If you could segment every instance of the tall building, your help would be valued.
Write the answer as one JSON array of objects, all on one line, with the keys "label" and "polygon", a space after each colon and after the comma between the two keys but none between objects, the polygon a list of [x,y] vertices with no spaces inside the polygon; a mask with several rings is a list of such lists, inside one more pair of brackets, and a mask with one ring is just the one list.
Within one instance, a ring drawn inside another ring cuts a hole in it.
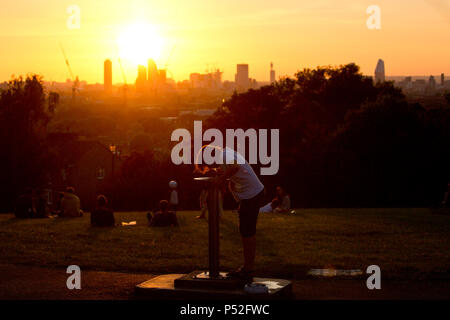
[{"label": "tall building", "polygon": [[166,83],[167,78],[166,75],[166,71],[165,69],[161,69],[157,71],[159,71],[159,73],[158,84],[161,85],[165,85]]},{"label": "tall building", "polygon": [[153,59],[149,59],[148,62],[148,69],[147,67],[148,75],[148,81],[150,86],[153,87],[157,84],[159,76],[159,75],[156,63],[155,62]]},{"label": "tall building", "polygon": [[443,72],[441,75],[441,86],[444,86],[445,82],[445,76]]},{"label": "tall building", "polygon": [[273,64],[271,61],[270,68],[270,83],[272,83],[276,82],[275,75],[275,70],[273,70]]},{"label": "tall building", "polygon": [[112,90],[112,64],[111,60],[108,59],[104,61],[104,90],[108,92],[111,92]]},{"label": "tall building", "polygon": [[435,76],[430,76],[429,79],[428,83],[429,89],[434,90],[436,86],[436,81],[434,77]]},{"label": "tall building", "polygon": [[237,64],[237,72],[235,75],[235,80],[236,86],[240,89],[248,89],[249,85],[250,85],[249,72],[249,68],[248,64]]},{"label": "tall building", "polygon": [[146,67],[142,65],[138,65],[138,75],[136,81],[136,90],[141,92],[145,90],[147,82],[147,71]]},{"label": "tall building", "polygon": [[379,59],[376,66],[375,73],[375,83],[384,82],[385,80],[385,65],[383,60],[381,59]]}]

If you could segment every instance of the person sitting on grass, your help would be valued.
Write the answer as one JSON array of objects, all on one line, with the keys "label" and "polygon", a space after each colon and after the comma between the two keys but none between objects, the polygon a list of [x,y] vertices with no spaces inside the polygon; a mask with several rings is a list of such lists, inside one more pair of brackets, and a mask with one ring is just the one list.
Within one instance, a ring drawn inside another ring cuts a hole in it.
[{"label": "person sitting on grass", "polygon": [[206,212],[208,211],[207,204],[208,194],[208,190],[206,189],[202,189],[200,194],[199,201],[199,202],[201,213],[200,215],[195,218],[199,219],[206,219]]},{"label": "person sitting on grass", "polygon": [[62,192],[58,192],[57,198],[56,201],[55,206],[52,212],[53,215],[61,216],[63,215],[62,206],[62,201],[64,197],[64,193]]},{"label": "person sitting on grass", "polygon": [[276,189],[276,194],[277,192],[276,198],[273,199],[272,202],[260,208],[260,213],[282,213],[289,212],[291,208],[291,204],[289,195],[286,193],[282,187],[278,186]]},{"label": "person sitting on grass", "polygon": [[159,211],[157,212],[152,216],[151,212],[147,214],[147,218],[151,227],[159,227],[174,226],[178,226],[178,223],[177,218],[175,213],[171,211],[169,211],[169,204],[167,200],[161,200],[159,203]]},{"label": "person sitting on grass", "polygon": [[115,220],[114,215],[112,210],[107,207],[107,198],[103,195],[99,195],[97,198],[97,206],[91,213],[91,226],[96,227],[113,227],[115,224]]},{"label": "person sitting on grass", "polygon": [[278,198],[276,197],[270,202],[264,206],[259,209],[259,212],[262,213],[273,213],[276,208],[280,205],[280,202]]},{"label": "person sitting on grass", "polygon": [[[201,213],[200,215],[195,218],[200,219],[206,219],[206,214],[208,211],[208,202],[207,204],[208,198],[208,190],[203,188],[200,194],[199,201]],[[223,199],[225,191],[226,190],[219,190],[218,195],[219,214],[219,218],[223,216]]]},{"label": "person sitting on grass", "polygon": [[289,211],[291,208],[291,204],[290,197],[281,186],[278,186],[276,189],[277,193],[277,197],[279,201],[279,204],[274,210],[275,213],[280,213],[289,212]]},{"label": "person sitting on grass", "polygon": [[68,187],[61,202],[62,214],[61,216],[66,217],[80,217],[84,214],[83,213],[80,208],[80,201],[79,197],[75,195],[75,192],[73,187]]},{"label": "person sitting on grass", "polygon": [[30,187],[25,190],[25,193],[19,196],[16,202],[15,211],[15,216],[18,218],[30,218],[34,216],[35,212],[33,204],[33,191]]}]

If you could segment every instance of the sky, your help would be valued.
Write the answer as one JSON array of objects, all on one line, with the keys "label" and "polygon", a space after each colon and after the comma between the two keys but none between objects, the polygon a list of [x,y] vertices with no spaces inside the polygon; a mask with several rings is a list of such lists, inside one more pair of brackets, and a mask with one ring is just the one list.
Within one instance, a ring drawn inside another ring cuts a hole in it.
[{"label": "sky", "polygon": [[[70,77],[60,48],[62,44],[75,75],[91,83],[103,83],[103,61],[108,58],[113,62],[113,83],[124,82],[119,63],[120,56],[127,83],[135,82],[138,64],[147,54],[153,56],[159,68],[167,68],[169,77],[179,80],[188,79],[190,73],[218,68],[223,71],[223,80],[234,80],[237,63],[249,63],[250,77],[262,81],[269,81],[270,61],[274,64],[277,76],[291,76],[300,69],[326,65],[337,65],[354,62],[361,66],[362,73],[372,75],[379,57],[385,60],[387,76],[450,74],[450,0],[262,0],[94,0],[15,0],[0,2],[0,81],[8,80],[13,76],[35,73],[42,74],[47,81],[62,81]],[[366,11],[371,4],[380,7],[380,29],[369,29],[366,22],[370,15]],[[79,21],[73,11],[66,11],[73,5],[80,9]]]}]

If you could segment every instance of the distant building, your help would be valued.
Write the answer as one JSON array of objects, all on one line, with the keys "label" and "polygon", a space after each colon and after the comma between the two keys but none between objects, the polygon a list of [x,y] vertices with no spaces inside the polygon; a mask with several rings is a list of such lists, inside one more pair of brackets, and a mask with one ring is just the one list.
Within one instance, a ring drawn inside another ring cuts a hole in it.
[{"label": "distant building", "polygon": [[424,93],[426,89],[427,85],[427,84],[426,80],[422,79],[417,79],[412,83],[412,87],[413,91],[417,92],[418,93]]},{"label": "distant building", "polygon": [[166,74],[166,70],[165,69],[161,69],[157,71],[159,71],[159,73],[158,84],[161,85],[165,85],[166,83],[167,78]]},{"label": "distant building", "polygon": [[429,83],[428,81],[429,86],[431,89],[435,89],[436,85],[436,81],[434,77],[435,76],[430,76],[429,79]]},{"label": "distant building", "polygon": [[444,86],[445,84],[445,76],[443,72],[441,75],[441,86]]},{"label": "distant building", "polygon": [[205,74],[196,73],[192,73],[190,74],[190,78],[191,88],[215,89],[222,87],[222,73],[221,71],[217,69],[216,71],[207,73]]},{"label": "distant building", "polygon": [[384,82],[385,80],[385,65],[383,60],[381,59],[379,59],[376,66],[375,73],[375,83]]},{"label": "distant building", "polygon": [[147,82],[147,72],[146,67],[142,65],[138,65],[138,75],[136,81],[136,90],[141,92],[145,90]]},{"label": "distant building", "polygon": [[104,90],[108,92],[111,92],[112,90],[112,64],[111,60],[108,59],[104,61]]},{"label": "distant building", "polygon": [[119,171],[122,161],[118,150],[109,148],[97,141],[89,140],[70,133],[56,133],[48,135],[49,142],[57,153],[58,163],[60,163],[60,170],[52,173],[51,178],[52,185],[55,191],[63,191],[67,187],[71,186],[75,188],[75,193],[80,197],[81,203],[83,209],[92,209],[95,205],[97,195],[107,192],[107,181],[113,177],[115,173]]},{"label": "distant building", "polygon": [[153,59],[149,59],[148,62],[148,79],[147,77],[150,87],[154,87],[157,83],[158,81],[159,75],[156,63],[155,62]]},{"label": "distant building", "polygon": [[273,70],[273,64],[271,61],[270,68],[270,83],[272,83],[276,82],[275,75],[275,70]]},{"label": "distant building", "polygon": [[235,83],[238,89],[244,90],[248,89],[250,84],[249,73],[249,65],[247,64],[237,64],[237,72],[235,75]]}]

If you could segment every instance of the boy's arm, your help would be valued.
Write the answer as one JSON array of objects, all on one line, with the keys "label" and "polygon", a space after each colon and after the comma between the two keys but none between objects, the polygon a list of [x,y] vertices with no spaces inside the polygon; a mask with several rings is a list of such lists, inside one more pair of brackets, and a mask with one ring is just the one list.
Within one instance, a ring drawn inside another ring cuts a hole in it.
[{"label": "boy's arm", "polygon": [[221,185],[228,179],[234,175],[239,169],[239,165],[237,164],[229,164],[228,166],[227,164],[225,171],[220,175],[216,177],[215,182],[216,185]]}]

